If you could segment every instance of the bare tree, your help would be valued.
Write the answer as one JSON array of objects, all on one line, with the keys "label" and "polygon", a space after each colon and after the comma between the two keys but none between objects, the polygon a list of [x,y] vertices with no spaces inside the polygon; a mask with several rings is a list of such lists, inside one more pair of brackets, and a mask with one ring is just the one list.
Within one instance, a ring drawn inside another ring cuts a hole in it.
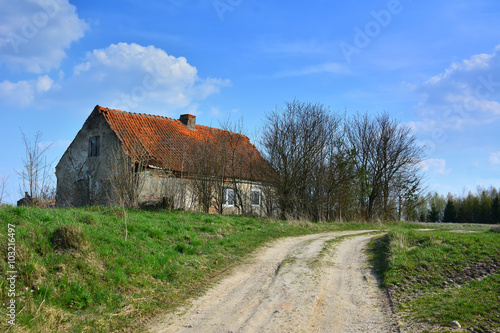
[{"label": "bare tree", "polygon": [[112,196],[109,200],[120,207],[122,211],[125,228],[125,241],[128,237],[128,217],[127,208],[135,207],[139,207],[140,199],[140,195],[145,185],[146,171],[150,161],[150,156],[147,151],[143,146],[137,143],[128,148],[126,153],[117,149],[115,154],[111,154],[108,162],[110,167],[109,182],[111,189]]},{"label": "bare tree", "polygon": [[4,174],[0,175],[0,203],[1,205],[3,201],[5,196],[6,196],[6,191],[8,176],[7,178]]},{"label": "bare tree", "polygon": [[408,126],[401,124],[396,120],[391,118],[385,113],[372,118],[369,114],[357,115],[350,120],[348,124],[347,139],[350,147],[355,154],[354,158],[357,180],[357,194],[361,220],[371,220],[376,218],[393,219],[397,218],[396,197],[395,192],[404,190],[408,193],[417,193],[421,182],[421,177],[418,172],[418,166],[423,156],[423,148],[416,144],[416,139]]},{"label": "bare tree", "polygon": [[191,160],[189,164],[189,169],[193,179],[193,184],[194,196],[196,197],[198,205],[204,213],[209,213],[211,207],[214,207],[220,214],[223,208],[222,201],[222,186],[220,183],[220,177],[224,175],[225,167],[223,163],[225,156],[218,156],[218,149],[214,134],[211,130],[201,141],[194,140],[189,143],[190,156],[196,157]]},{"label": "bare tree", "polygon": [[254,178],[259,178],[254,173],[257,166],[252,164],[256,160],[250,156],[253,152],[244,150],[245,140],[248,140],[242,119],[234,123],[228,119],[224,120],[226,121],[220,122],[219,126],[223,130],[222,134],[223,140],[222,144],[227,166],[227,181],[225,185],[233,188],[235,199],[235,206],[240,214],[246,214],[249,203],[248,191],[243,191],[241,180],[247,177]]},{"label": "bare tree", "polygon": [[[168,154],[163,156],[163,159],[160,164],[162,166],[155,171],[156,175],[155,176],[160,178],[159,187],[160,185],[159,192],[162,197],[161,207],[165,209],[182,209],[186,208],[186,200],[188,192],[187,180],[183,170],[175,172],[172,162],[172,158]],[[187,161],[186,155],[183,154],[180,162],[181,166],[186,165]],[[183,152],[186,150],[184,146]],[[154,154],[158,156],[162,154]]]},{"label": "bare tree", "polygon": [[243,134],[244,130],[242,121],[234,123],[227,120],[219,124],[222,129],[210,129],[200,138],[190,141],[191,150],[189,155],[194,157],[190,162],[190,167],[194,192],[202,211],[208,213],[212,209],[223,215],[231,206],[231,210],[236,210],[240,213],[246,213],[249,203],[248,188],[249,184],[243,184],[242,179],[253,178],[253,167],[258,168],[251,163],[256,159],[250,155],[256,153],[247,149],[249,139]]},{"label": "bare tree", "polygon": [[353,153],[346,145],[343,138],[345,136],[340,136],[330,147],[329,156],[324,171],[327,193],[325,214],[325,219],[329,221],[334,220],[352,220],[357,218],[357,207],[354,203],[355,193],[355,184],[356,180]]},{"label": "bare tree", "polygon": [[371,152],[374,150],[375,142],[373,125],[367,114],[363,115],[358,114],[350,119],[350,120],[346,125],[347,130],[346,132],[347,136],[346,139],[353,154],[356,176],[356,187],[357,205],[359,209],[359,217],[362,221],[367,219],[367,210],[370,186],[371,182],[370,177],[371,177],[370,160]]},{"label": "bare tree", "polygon": [[150,156],[146,150],[139,145],[128,148],[128,154],[120,152],[115,154],[111,154],[110,163],[110,183],[113,195],[112,202],[124,208],[138,207],[140,202],[140,195],[144,188],[146,176],[146,170],[150,160]]},{"label": "bare tree", "polygon": [[419,215],[420,199],[424,189],[422,185],[423,179],[421,176],[418,168],[408,168],[397,172],[393,178],[390,185],[390,195],[389,202],[386,206],[390,209],[384,212],[386,219],[396,220],[415,221],[419,221]]},{"label": "bare tree", "polygon": [[35,201],[38,199],[53,199],[55,195],[53,177],[53,171],[51,163],[47,163],[46,154],[52,143],[43,147],[42,138],[42,132],[38,131],[36,132],[34,140],[32,141],[28,139],[24,132],[21,129],[22,138],[25,148],[25,156],[22,160],[23,164],[23,170],[16,170],[21,180],[22,185],[21,192],[25,192],[29,194],[31,198]]},{"label": "bare tree", "polygon": [[287,104],[281,112],[276,109],[267,116],[266,124],[263,130],[262,143],[265,157],[275,172],[270,182],[275,186],[281,218],[299,218],[304,217],[318,220],[325,217],[324,209],[329,206],[325,201],[328,196],[331,183],[325,183],[324,176],[325,167],[332,156],[339,126],[339,118],[333,115],[320,104],[304,103],[295,100]]}]

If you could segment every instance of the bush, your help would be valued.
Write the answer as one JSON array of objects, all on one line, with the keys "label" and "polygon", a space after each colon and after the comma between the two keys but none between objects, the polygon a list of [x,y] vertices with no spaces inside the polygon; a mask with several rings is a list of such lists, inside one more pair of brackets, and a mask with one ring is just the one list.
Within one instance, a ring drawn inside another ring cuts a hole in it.
[{"label": "bush", "polygon": [[88,246],[88,242],[82,229],[78,227],[69,225],[65,225],[60,227],[55,230],[50,239],[51,244],[58,250],[85,250]]}]

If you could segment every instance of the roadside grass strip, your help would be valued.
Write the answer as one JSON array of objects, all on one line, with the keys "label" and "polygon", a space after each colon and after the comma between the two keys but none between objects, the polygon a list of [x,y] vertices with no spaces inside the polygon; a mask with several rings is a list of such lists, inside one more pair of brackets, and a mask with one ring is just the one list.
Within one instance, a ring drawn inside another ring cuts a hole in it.
[{"label": "roadside grass strip", "polygon": [[416,324],[429,325],[428,329],[432,331],[438,327],[449,327],[453,321],[458,321],[462,327],[479,331],[500,329],[500,234],[488,230],[478,233],[459,233],[440,230],[420,231],[402,226],[395,226],[384,236],[377,239],[372,245],[373,258],[383,285],[387,290],[393,303],[395,313],[406,321],[407,325]]}]

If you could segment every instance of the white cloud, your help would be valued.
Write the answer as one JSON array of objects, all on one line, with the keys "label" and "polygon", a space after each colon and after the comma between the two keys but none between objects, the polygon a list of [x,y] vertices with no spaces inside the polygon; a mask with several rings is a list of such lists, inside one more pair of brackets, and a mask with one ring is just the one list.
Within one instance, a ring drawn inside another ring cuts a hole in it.
[{"label": "white cloud", "polygon": [[39,74],[58,67],[66,55],[65,50],[75,41],[79,40],[88,28],[87,24],[77,15],[75,6],[71,5],[67,0],[19,0],[15,1],[5,0],[0,0],[0,49],[0,65],[4,64],[17,71],[25,71]]},{"label": "white cloud", "polygon": [[495,165],[500,165],[500,151],[498,152],[494,152],[490,153],[489,160],[490,164]]},{"label": "white cloud", "polygon": [[500,116],[500,45],[490,54],[479,54],[452,64],[441,73],[432,77],[422,84],[416,87],[415,91],[423,95],[426,99],[419,104],[417,108],[423,116],[434,119],[439,118],[440,127],[458,129],[465,125],[473,123],[478,124],[492,121]]},{"label": "white cloud", "polygon": [[31,103],[34,97],[33,82],[27,81],[22,81],[15,83],[8,81],[4,81],[0,83],[0,95],[3,101],[7,102],[10,104],[17,104],[21,106],[25,106]]},{"label": "white cloud", "polygon": [[46,75],[39,77],[36,83],[37,92],[41,93],[46,92],[50,90],[54,82],[51,78]]},{"label": "white cloud", "polygon": [[154,104],[161,105],[167,108],[185,108],[191,105],[194,101],[204,99],[210,95],[219,92],[221,87],[229,85],[231,81],[214,78],[201,79],[195,66],[190,65],[184,57],[175,57],[167,54],[164,50],[150,46],[145,47],[137,44],[120,43],[111,45],[103,49],[97,49],[86,54],[85,61],[75,67],[71,84],[81,88],[80,92],[90,96],[100,103],[106,103],[104,106],[126,110],[139,109],[144,110],[146,104]]},{"label": "white cloud", "polygon": [[421,170],[427,172],[429,172],[437,174],[446,175],[450,173],[452,169],[446,168],[446,161],[443,159],[439,159],[435,158],[437,159],[426,159],[422,161],[421,162]]},{"label": "white cloud", "polygon": [[17,82],[6,81],[0,82],[0,95],[3,101],[7,102],[8,104],[17,105],[23,107],[27,106],[34,100],[35,96],[48,92],[52,88],[54,81],[46,75],[38,77],[36,80],[25,80]]}]

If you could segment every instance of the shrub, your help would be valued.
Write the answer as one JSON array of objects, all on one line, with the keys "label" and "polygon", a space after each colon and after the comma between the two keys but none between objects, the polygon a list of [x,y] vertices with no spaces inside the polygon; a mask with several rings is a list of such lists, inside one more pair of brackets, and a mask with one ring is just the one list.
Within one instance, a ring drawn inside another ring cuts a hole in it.
[{"label": "shrub", "polygon": [[69,225],[65,225],[58,228],[54,231],[50,239],[50,241],[55,248],[59,250],[85,250],[88,246],[88,242],[82,229],[78,227]]}]

